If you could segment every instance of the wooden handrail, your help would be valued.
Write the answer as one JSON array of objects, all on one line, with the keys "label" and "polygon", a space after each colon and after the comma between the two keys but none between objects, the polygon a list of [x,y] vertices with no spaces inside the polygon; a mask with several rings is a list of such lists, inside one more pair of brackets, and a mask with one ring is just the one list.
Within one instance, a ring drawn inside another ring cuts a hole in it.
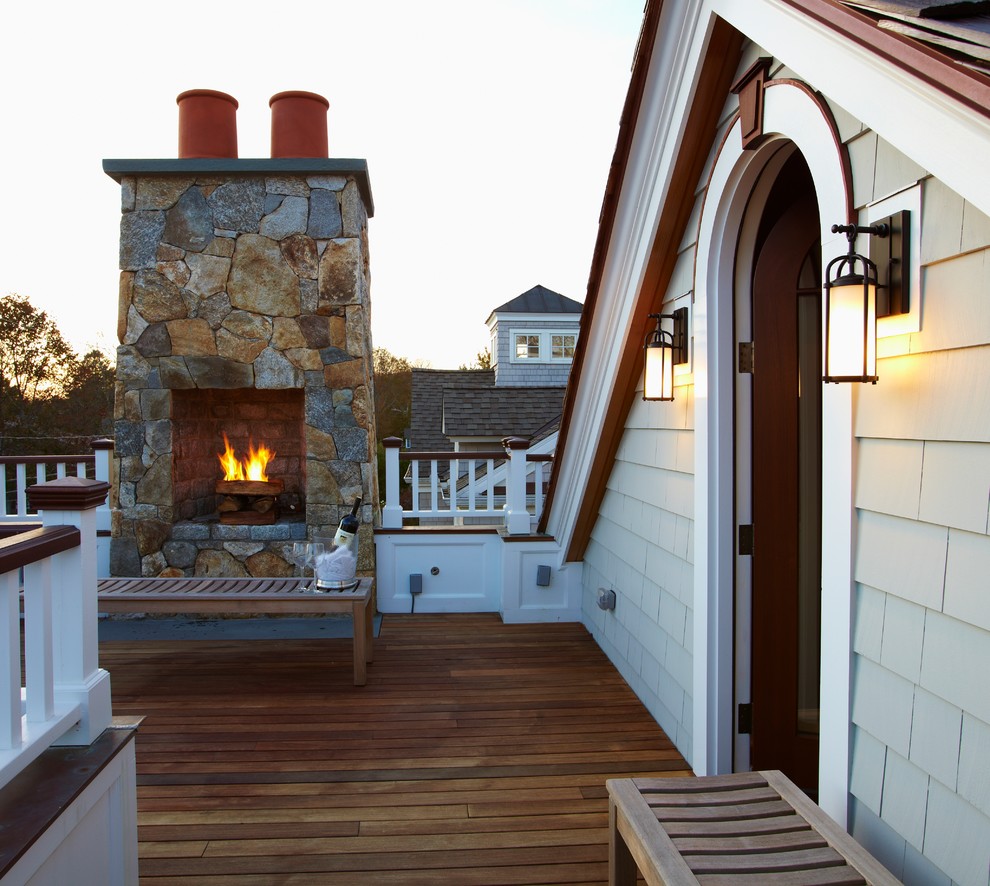
[{"label": "wooden handrail", "polygon": [[[422,451],[404,450],[399,452],[402,461],[453,460],[467,460],[471,459],[482,460],[494,459],[499,460],[507,460],[508,454],[503,450],[481,451],[464,451],[454,452],[449,450],[443,451]],[[527,461],[542,462],[549,462],[554,460],[554,453],[526,453]]]},{"label": "wooden handrail", "polygon": [[465,451],[455,452],[450,450],[440,451],[417,451],[407,450],[400,452],[400,459],[404,461],[459,460],[480,460],[497,459],[506,460],[508,456],[505,450],[481,451]]},{"label": "wooden handrail", "polygon": [[79,546],[81,537],[79,529],[74,526],[53,526],[24,532],[6,539],[0,540],[0,575],[7,573]]}]

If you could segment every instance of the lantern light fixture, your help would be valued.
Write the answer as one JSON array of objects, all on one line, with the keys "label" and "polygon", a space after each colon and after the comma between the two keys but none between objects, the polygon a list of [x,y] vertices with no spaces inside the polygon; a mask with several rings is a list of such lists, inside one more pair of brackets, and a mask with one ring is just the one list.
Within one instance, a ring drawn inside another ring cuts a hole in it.
[{"label": "lantern light fixture", "polygon": [[[669,314],[650,313],[648,318],[656,320],[655,328],[647,334],[644,346],[644,363],[643,400],[672,401],[674,398],[674,365],[687,362],[687,344],[688,308],[680,308]],[[671,320],[671,328],[664,329],[663,320]]]},{"label": "lantern light fixture", "polygon": [[878,273],[876,263],[854,251],[856,236],[861,233],[883,238],[887,237],[890,230],[886,223],[865,226],[853,225],[831,225],[832,233],[845,233],[849,244],[848,253],[832,260],[826,268],[824,288],[825,337],[823,382],[848,382],[876,383],[878,379],[876,364],[876,341]]}]

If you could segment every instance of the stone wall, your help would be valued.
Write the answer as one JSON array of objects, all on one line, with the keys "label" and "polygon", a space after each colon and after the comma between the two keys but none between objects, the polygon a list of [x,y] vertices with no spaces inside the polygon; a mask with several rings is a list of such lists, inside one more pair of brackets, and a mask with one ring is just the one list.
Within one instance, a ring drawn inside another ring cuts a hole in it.
[{"label": "stone wall", "polygon": [[[355,176],[328,174],[198,174],[121,174],[122,202],[115,442],[116,487],[113,498],[111,572],[117,575],[227,574],[232,575],[292,574],[285,554],[293,539],[331,534],[356,497],[364,499],[360,569],[373,568],[372,526],[378,503],[374,422],[366,202]],[[303,390],[304,519],[266,527],[216,526],[181,522],[174,498],[172,391],[222,390]]]}]

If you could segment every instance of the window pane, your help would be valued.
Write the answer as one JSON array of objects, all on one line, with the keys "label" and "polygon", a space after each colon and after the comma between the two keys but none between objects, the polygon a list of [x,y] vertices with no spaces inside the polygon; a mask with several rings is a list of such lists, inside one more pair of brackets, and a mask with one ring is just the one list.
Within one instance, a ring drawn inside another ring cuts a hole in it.
[{"label": "window pane", "polygon": [[575,335],[571,334],[555,334],[551,336],[551,348],[552,358],[557,359],[572,359],[574,354],[575,340]]},{"label": "window pane", "polygon": [[538,359],[540,354],[540,335],[515,335],[516,349],[516,357],[520,359]]}]

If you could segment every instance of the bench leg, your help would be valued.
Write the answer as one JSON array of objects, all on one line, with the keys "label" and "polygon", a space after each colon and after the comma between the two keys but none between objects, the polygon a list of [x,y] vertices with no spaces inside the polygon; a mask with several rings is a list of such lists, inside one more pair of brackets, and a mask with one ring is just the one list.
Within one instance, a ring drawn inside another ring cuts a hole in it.
[{"label": "bench leg", "polygon": [[609,808],[609,886],[636,886],[638,869],[635,861],[619,831],[617,817],[617,809],[614,801],[610,797]]},{"label": "bench leg", "polygon": [[366,601],[354,601],[352,618],[353,644],[354,681],[355,686],[365,686],[367,681],[367,649],[368,645],[367,638],[368,606]]},{"label": "bench leg", "polygon": [[373,648],[374,610],[369,599],[368,603],[365,607],[365,613],[364,617],[366,641],[365,646],[365,660],[369,663],[373,661]]}]

